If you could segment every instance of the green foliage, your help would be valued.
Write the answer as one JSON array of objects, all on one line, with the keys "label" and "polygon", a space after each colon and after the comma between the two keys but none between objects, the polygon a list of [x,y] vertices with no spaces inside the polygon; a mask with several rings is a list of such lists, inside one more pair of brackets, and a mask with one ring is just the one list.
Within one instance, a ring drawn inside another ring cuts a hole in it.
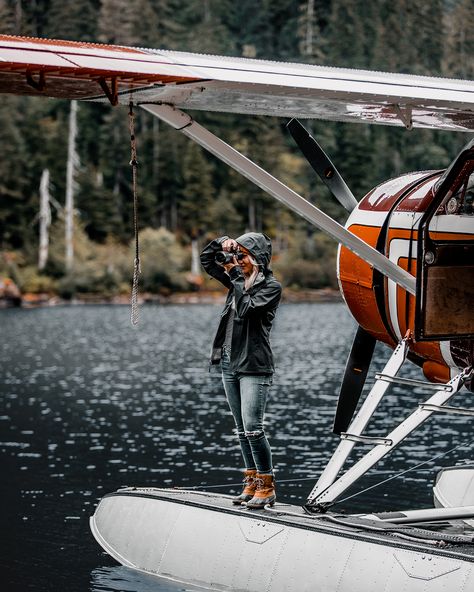
[{"label": "green foliage", "polygon": [[184,289],[188,288],[185,276],[186,264],[188,264],[186,252],[179,244],[174,234],[164,228],[154,229],[147,228],[139,234],[141,257],[141,285],[145,291],[154,292]]},{"label": "green foliage", "polygon": [[57,281],[57,290],[59,295],[64,298],[68,299],[82,294],[93,293],[103,296],[109,296],[118,293],[122,278],[116,273],[99,265],[97,261],[92,260],[82,262],[75,266],[74,270],[67,273]]},{"label": "green foliage", "polygon": [[213,201],[214,188],[212,182],[212,168],[202,148],[195,143],[189,142],[183,156],[183,181],[182,200],[179,206],[179,211],[182,227],[188,236],[197,236],[203,233],[207,223],[209,209]]},{"label": "green foliage", "polygon": [[333,242],[320,232],[311,230],[307,232],[299,232],[294,234],[292,242],[282,256],[276,258],[273,268],[275,272],[282,281],[284,286],[294,289],[308,288],[317,289],[328,286],[337,288],[336,267],[336,247]]},{"label": "green foliage", "polygon": [[[133,259],[127,247],[110,239],[104,244],[98,245],[89,239],[81,223],[76,218],[74,236],[74,264],[72,269],[67,271],[65,266],[64,229],[64,222],[60,219],[53,225],[50,235],[50,246],[48,263],[45,271],[48,275],[56,280],[56,288],[60,296],[67,298],[86,293],[94,293],[109,296],[122,293],[127,289],[126,284],[131,276],[131,272]],[[28,283],[25,288],[29,291],[36,291],[33,287],[28,288]]]},{"label": "green foliage", "polygon": [[37,267],[34,265],[29,265],[18,269],[16,276],[17,284],[20,290],[24,293],[32,293],[36,294],[41,293],[56,293],[58,290],[58,286],[56,280],[50,276],[39,273]]}]

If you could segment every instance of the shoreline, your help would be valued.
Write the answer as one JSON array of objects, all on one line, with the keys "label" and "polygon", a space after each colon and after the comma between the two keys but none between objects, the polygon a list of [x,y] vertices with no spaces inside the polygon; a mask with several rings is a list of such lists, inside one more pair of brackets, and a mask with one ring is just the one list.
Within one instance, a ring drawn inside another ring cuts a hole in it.
[{"label": "shoreline", "polygon": [[[115,305],[130,305],[130,295],[123,295],[107,297],[103,295],[86,294],[70,299],[61,298],[57,295],[45,294],[35,294],[27,293],[22,296],[20,301],[16,299],[0,298],[0,308],[19,308],[26,309],[59,306],[71,306],[92,304]],[[141,294],[139,298],[139,305],[154,304],[220,304],[225,301],[226,293],[222,291],[201,291],[199,292],[189,292],[166,294]],[[339,291],[331,288],[324,288],[316,290],[299,290],[283,289],[282,303],[343,302]]]}]

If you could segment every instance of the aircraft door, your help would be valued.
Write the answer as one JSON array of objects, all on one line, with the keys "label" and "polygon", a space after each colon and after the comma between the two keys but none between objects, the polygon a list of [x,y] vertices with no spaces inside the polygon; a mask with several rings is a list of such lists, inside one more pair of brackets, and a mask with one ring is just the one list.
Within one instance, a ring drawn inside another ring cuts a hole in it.
[{"label": "aircraft door", "polygon": [[474,141],[471,141],[463,150],[443,175],[433,190],[434,198],[420,222],[418,240],[417,287],[415,329],[415,337],[417,341],[449,340],[474,338]]}]

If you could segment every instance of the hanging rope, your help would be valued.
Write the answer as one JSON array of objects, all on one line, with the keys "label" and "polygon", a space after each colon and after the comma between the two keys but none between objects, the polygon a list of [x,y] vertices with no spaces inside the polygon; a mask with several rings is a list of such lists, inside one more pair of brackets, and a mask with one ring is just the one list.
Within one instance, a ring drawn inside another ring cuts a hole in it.
[{"label": "hanging rope", "polygon": [[138,292],[139,277],[141,272],[140,265],[139,239],[138,232],[138,205],[137,182],[137,170],[138,166],[136,141],[135,132],[135,115],[133,109],[133,101],[129,102],[129,125],[130,133],[131,155],[130,164],[132,168],[133,213],[133,218],[135,245],[135,252],[133,278],[131,297],[131,322],[135,327],[139,321]]}]

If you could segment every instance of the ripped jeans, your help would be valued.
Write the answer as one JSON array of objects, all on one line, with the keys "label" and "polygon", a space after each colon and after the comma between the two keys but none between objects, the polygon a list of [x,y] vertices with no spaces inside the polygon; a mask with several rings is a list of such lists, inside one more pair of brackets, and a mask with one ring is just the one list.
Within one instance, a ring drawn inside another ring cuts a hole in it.
[{"label": "ripped jeans", "polygon": [[229,369],[230,361],[228,353],[224,349],[221,361],[223,383],[228,403],[234,418],[237,432],[246,469],[257,469],[258,473],[268,474],[272,472],[272,459],[270,446],[264,432],[263,422],[268,390],[272,382],[272,377],[264,375],[240,375]]}]

